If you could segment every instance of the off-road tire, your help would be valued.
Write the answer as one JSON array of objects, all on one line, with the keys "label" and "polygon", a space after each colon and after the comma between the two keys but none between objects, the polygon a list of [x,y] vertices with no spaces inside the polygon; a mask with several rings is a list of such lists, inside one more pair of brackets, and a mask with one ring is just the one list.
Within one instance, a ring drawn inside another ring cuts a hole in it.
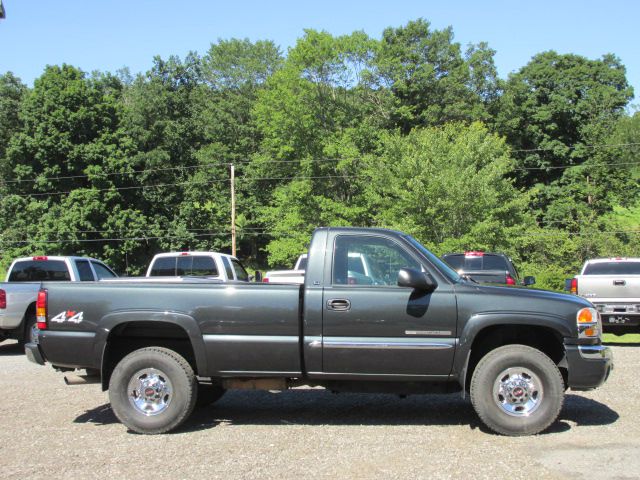
[{"label": "off-road tire", "polygon": [[[562,376],[557,366],[549,357],[539,350],[525,345],[507,345],[491,351],[482,358],[473,373],[470,389],[471,402],[482,422],[493,431],[508,436],[520,436],[537,434],[545,430],[557,419],[564,401],[564,384]],[[493,387],[503,383],[499,380],[508,369],[527,371],[533,374],[539,381],[540,400],[536,407],[529,414],[525,412],[507,413],[506,408],[502,408]]]},{"label": "off-road tire", "polygon": [[[189,363],[179,354],[172,350],[160,347],[148,347],[134,351],[123,358],[116,366],[111,376],[109,384],[109,397],[113,411],[119,420],[130,429],[138,433],[147,434],[159,434],[168,432],[180,426],[189,416],[192,412],[196,402],[197,392],[197,381],[193,370]],[[136,374],[147,369],[154,369],[163,373],[163,378],[172,386],[170,400],[165,408],[159,414],[146,415],[134,406],[128,390],[130,383],[135,380]]]}]

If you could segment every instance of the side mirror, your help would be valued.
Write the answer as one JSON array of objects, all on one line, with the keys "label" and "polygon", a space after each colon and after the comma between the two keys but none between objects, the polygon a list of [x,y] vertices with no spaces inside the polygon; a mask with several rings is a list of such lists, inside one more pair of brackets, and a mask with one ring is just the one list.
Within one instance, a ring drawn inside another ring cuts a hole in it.
[{"label": "side mirror", "polygon": [[534,285],[536,282],[535,277],[531,276],[525,276],[523,280],[523,285],[526,286]]},{"label": "side mirror", "polygon": [[254,275],[252,280],[258,283],[262,282],[263,277],[261,271],[256,270]]},{"label": "side mirror", "polygon": [[433,280],[429,274],[410,268],[403,268],[399,270],[397,282],[398,286],[403,287],[408,287],[418,291],[429,293],[433,292],[437,286],[437,283]]}]

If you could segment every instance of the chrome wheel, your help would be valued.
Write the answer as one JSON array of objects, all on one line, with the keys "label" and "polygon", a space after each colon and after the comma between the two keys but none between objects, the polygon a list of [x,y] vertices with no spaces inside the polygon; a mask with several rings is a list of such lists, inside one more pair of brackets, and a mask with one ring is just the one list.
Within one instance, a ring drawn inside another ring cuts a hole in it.
[{"label": "chrome wheel", "polygon": [[507,414],[513,416],[529,416],[538,409],[542,402],[544,394],[542,384],[538,376],[528,369],[523,367],[507,368],[497,376],[493,386],[493,398],[496,404]]},{"label": "chrome wheel", "polygon": [[139,412],[146,416],[158,415],[167,409],[173,397],[173,388],[171,382],[165,373],[160,370],[152,368],[146,368],[135,373],[130,379],[127,390],[130,404]]}]

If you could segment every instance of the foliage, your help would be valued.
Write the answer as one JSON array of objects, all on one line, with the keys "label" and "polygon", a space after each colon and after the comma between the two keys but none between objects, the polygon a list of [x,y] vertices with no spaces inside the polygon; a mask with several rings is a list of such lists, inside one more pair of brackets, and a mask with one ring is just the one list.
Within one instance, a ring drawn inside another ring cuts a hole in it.
[{"label": "foliage", "polygon": [[141,274],[153,253],[175,249],[230,250],[230,165],[234,164],[239,257],[254,265],[288,266],[306,248],[313,228],[325,225],[384,226],[409,231],[437,253],[475,249],[504,251],[514,258],[523,275],[536,275],[538,286],[559,290],[588,257],[620,255],[637,256],[640,249],[640,113],[628,114],[625,109],[633,95],[620,60],[610,53],[595,60],[572,54],[542,52],[504,81],[497,77],[493,50],[483,41],[463,49],[454,39],[453,29],[434,30],[426,19],[419,19],[398,27],[388,27],[378,40],[358,31],[337,37],[324,31],[307,30],[285,56],[272,41],[218,40],[202,56],[192,52],[184,57],[154,58],[149,72],[134,77],[127,71],[87,74],[71,65],[48,66],[30,89],[8,71],[0,79],[0,271],[16,256],[39,254],[84,254],[102,258],[122,273]]}]

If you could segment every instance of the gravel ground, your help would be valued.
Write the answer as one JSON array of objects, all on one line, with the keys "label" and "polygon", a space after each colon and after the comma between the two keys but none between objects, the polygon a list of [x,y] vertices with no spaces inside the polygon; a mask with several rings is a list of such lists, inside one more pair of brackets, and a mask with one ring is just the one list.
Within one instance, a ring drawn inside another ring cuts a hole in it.
[{"label": "gravel ground", "polygon": [[494,435],[481,426],[470,404],[458,395],[415,396],[404,399],[389,395],[332,394],[315,388],[275,394],[264,392],[231,392],[215,405],[197,410],[183,428],[169,435],[147,436],[131,433],[117,421],[108,404],[107,396],[97,385],[65,386],[60,373],[28,362],[14,341],[0,342],[0,479],[44,478],[240,478],[375,478],[394,479],[425,478],[592,479],[640,479],[640,415],[638,411],[638,373],[640,369],[640,346],[614,346],[615,371],[603,388],[590,392],[569,392],[559,419],[548,431],[535,437],[509,438]]}]

